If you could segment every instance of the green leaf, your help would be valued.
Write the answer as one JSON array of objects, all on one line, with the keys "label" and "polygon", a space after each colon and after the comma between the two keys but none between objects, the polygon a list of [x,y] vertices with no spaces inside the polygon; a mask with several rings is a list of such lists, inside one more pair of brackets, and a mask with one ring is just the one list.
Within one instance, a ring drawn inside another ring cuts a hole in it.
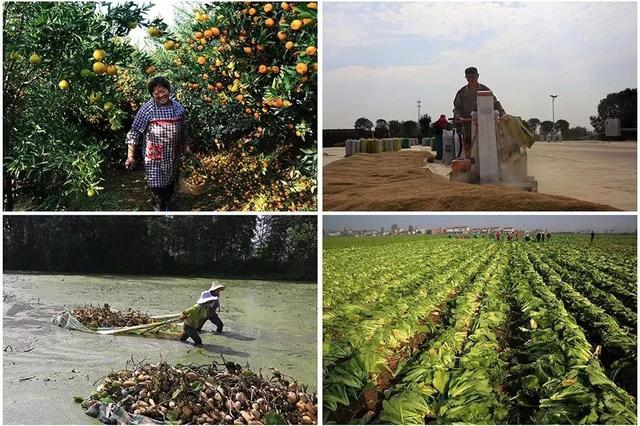
[{"label": "green leaf", "polygon": [[166,418],[171,421],[177,421],[179,418],[178,414],[176,411],[172,410],[168,410],[166,413]]},{"label": "green leaf", "polygon": [[273,412],[269,412],[264,415],[263,420],[264,424],[271,425],[282,425],[286,424],[286,422],[284,418],[278,413]]},{"label": "green leaf", "polygon": [[435,371],[433,381],[433,385],[443,396],[446,392],[446,388],[449,382],[450,378],[447,371],[439,369]]}]

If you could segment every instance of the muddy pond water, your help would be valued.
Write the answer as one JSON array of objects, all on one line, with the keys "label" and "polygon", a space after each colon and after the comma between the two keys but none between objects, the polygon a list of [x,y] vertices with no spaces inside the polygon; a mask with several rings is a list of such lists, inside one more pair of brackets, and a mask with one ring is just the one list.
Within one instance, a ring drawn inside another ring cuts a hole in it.
[{"label": "muddy pond water", "polygon": [[113,370],[123,369],[129,359],[157,362],[161,357],[170,363],[186,363],[205,364],[224,358],[269,373],[272,366],[315,391],[317,387],[316,283],[220,279],[226,286],[221,298],[222,311],[220,316],[225,325],[223,335],[213,333],[214,326],[208,321],[201,334],[203,346],[200,350],[180,341],[133,336],[103,336],[64,329],[50,323],[51,317],[57,312],[86,304],[97,305],[107,303],[116,309],[132,308],[154,315],[178,313],[195,303],[201,292],[208,289],[213,278],[101,275],[60,275],[5,273],[3,277],[3,406],[3,424],[94,424],[98,421],[88,417],[72,399],[76,396],[87,397],[95,390],[98,380]]}]

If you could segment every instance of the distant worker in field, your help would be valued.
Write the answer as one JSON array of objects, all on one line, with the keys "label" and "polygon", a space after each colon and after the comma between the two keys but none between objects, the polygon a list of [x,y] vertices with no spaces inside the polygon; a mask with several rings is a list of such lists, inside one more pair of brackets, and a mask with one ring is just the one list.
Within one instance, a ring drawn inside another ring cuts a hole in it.
[{"label": "distant worker in field", "polygon": [[154,211],[170,211],[170,202],[175,189],[182,152],[187,150],[185,119],[186,109],[171,96],[171,89],[169,81],[163,77],[156,77],[149,80],[147,87],[152,99],[145,103],[139,110],[136,115],[131,129],[127,135],[126,142],[128,146],[125,167],[129,169],[135,165],[135,147],[142,142],[142,154],[144,159],[145,173],[148,187],[152,190],[154,197]]},{"label": "distant worker in field", "polygon": [[590,235],[590,244],[593,244],[594,239],[595,235],[595,233],[593,230]]},{"label": "distant worker in field", "polygon": [[[453,113],[456,124],[458,129],[462,128],[465,144],[465,152],[469,155],[468,149],[472,143],[472,129],[470,121],[460,122],[459,120],[463,118],[471,118],[471,113],[477,110],[477,91],[488,91],[492,89],[478,82],[479,73],[476,67],[469,67],[465,69],[465,77],[467,80],[467,85],[461,88],[456,94],[453,102],[454,106]],[[500,116],[504,115],[505,111],[494,94],[494,109],[499,111]]]},{"label": "distant worker in field", "polygon": [[190,337],[193,341],[195,346],[201,345],[202,341],[197,330],[208,319],[209,305],[217,299],[208,291],[204,291],[194,305],[184,311],[179,319],[184,320],[182,332],[179,337],[179,341],[185,341]]},{"label": "distant worker in field", "polygon": [[547,232],[547,241],[551,239],[551,233]]},{"label": "distant worker in field", "polygon": [[445,115],[441,114],[439,119],[436,123],[436,160],[443,160],[443,131],[448,129],[449,123]]},{"label": "distant worker in field", "polygon": [[213,282],[209,291],[210,295],[215,299],[209,303],[207,307],[207,317],[203,319],[201,323],[198,325],[197,329],[199,332],[207,321],[211,321],[216,327],[216,333],[222,333],[224,325],[220,318],[218,314],[221,308],[220,297],[220,292],[225,289],[224,285],[217,281],[213,281]]}]

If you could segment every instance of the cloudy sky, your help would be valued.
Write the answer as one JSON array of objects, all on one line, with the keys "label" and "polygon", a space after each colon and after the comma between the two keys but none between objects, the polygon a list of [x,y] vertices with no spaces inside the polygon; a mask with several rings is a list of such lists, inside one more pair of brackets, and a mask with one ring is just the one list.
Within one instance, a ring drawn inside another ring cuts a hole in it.
[{"label": "cloudy sky", "polygon": [[453,98],[457,90],[466,84],[464,68],[476,65],[480,74],[479,81],[492,89],[508,113],[526,118],[552,119],[550,94],[556,94],[555,119],[565,119],[573,126],[579,125],[591,130],[588,116],[596,114],[597,103],[609,93],[637,87],[637,6],[635,2],[438,2],[428,3],[390,2],[323,2],[323,128],[352,128],[356,119],[363,116],[375,122],[378,118],[416,121],[418,114],[416,100],[422,100],[421,114],[427,113],[436,118],[443,113],[451,115]]},{"label": "cloudy sky", "polygon": [[597,232],[636,232],[636,217],[632,215],[617,215],[613,216],[597,215],[527,215],[523,214],[513,215],[448,215],[324,215],[323,220],[323,227],[325,231],[342,230],[345,226],[354,230],[390,228],[393,223],[403,227],[410,225],[417,227],[422,226],[426,228],[457,226],[467,225],[472,227],[491,226],[511,226],[521,229],[547,229],[551,232],[589,232],[593,230]]}]

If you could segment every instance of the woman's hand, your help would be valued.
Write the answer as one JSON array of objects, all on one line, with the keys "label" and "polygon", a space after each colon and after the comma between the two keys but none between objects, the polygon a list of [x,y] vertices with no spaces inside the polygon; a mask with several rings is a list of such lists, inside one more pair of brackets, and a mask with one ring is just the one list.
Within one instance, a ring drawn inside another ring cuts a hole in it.
[{"label": "woman's hand", "polygon": [[125,162],[125,168],[128,169],[132,169],[135,164],[135,159],[133,158],[127,158]]}]

